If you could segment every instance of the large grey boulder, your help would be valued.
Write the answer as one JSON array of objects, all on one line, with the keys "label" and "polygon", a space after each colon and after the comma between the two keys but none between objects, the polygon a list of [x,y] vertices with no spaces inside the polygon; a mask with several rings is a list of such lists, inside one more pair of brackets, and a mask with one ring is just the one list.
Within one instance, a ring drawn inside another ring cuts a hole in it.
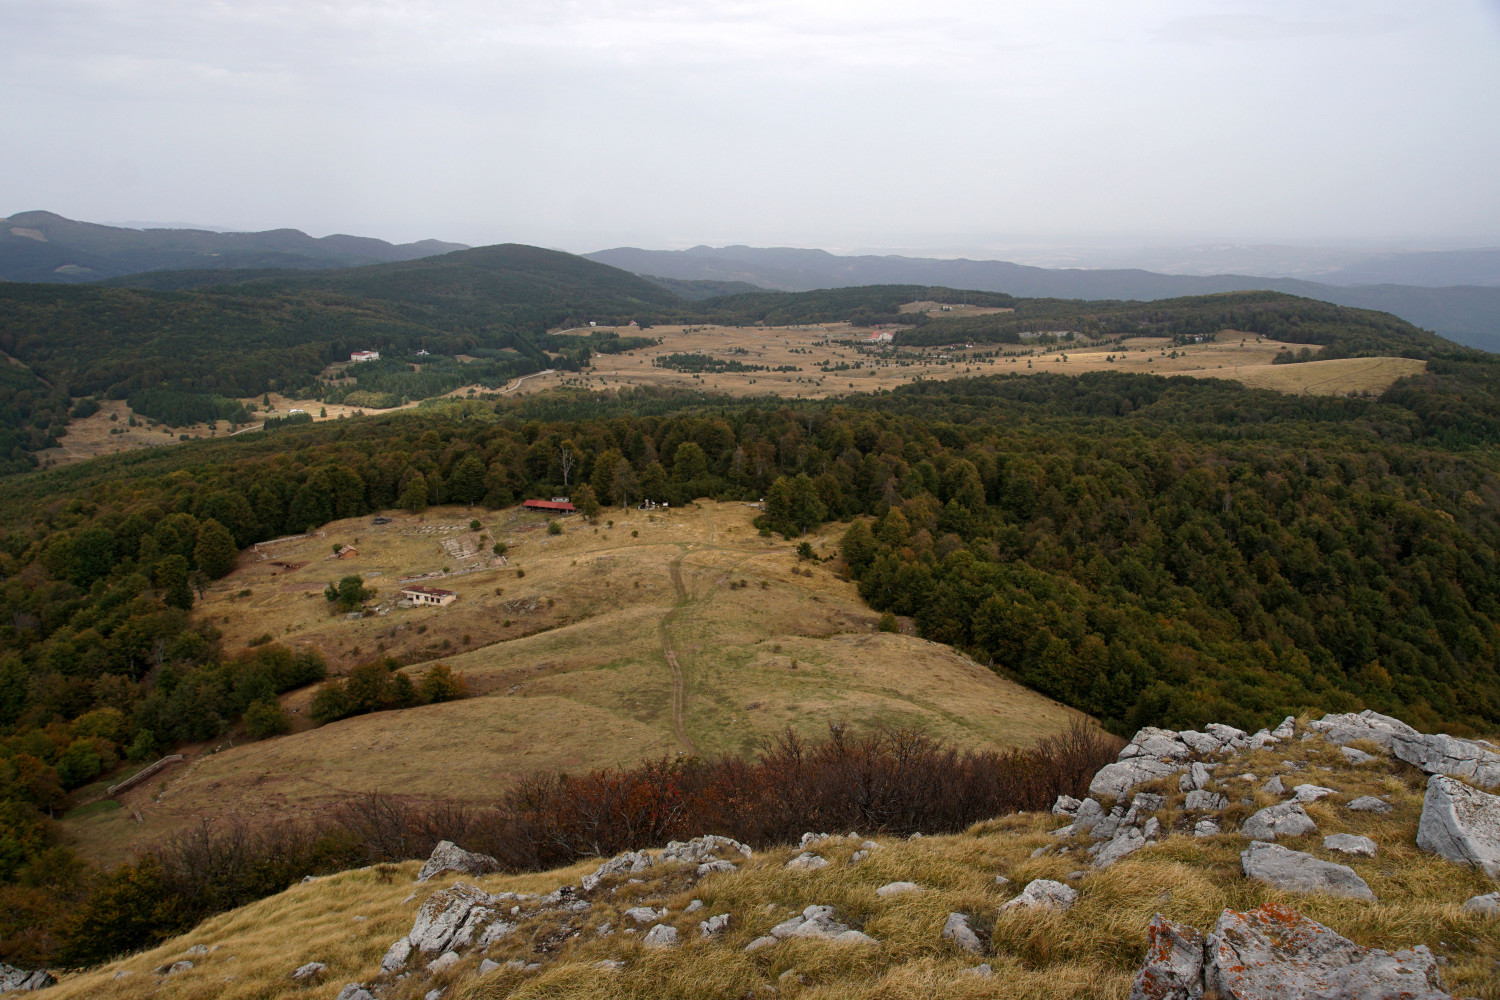
[{"label": "large grey boulder", "polygon": [[1107,815],[1102,805],[1096,800],[1092,798],[1086,798],[1080,804],[1074,814],[1074,820],[1071,825],[1076,836],[1090,832],[1095,825]]},{"label": "large grey boulder", "polygon": [[1280,837],[1290,837],[1317,832],[1317,826],[1299,802],[1286,802],[1259,810],[1244,821],[1240,831],[1243,836],[1256,840],[1274,840]]},{"label": "large grey boulder", "polygon": [[1199,1000],[1204,994],[1204,940],[1202,935],[1192,927],[1171,922],[1158,913],[1148,926],[1146,957],[1132,984],[1130,1000]]},{"label": "large grey boulder", "polygon": [[1105,765],[1095,774],[1089,786],[1090,796],[1121,798],[1139,785],[1171,775],[1183,769],[1181,764],[1151,756],[1138,756]]},{"label": "large grey boulder", "polygon": [[1261,841],[1253,841],[1247,850],[1241,854],[1242,868],[1246,877],[1280,888],[1302,892],[1317,892],[1374,902],[1377,898],[1360,876],[1347,866],[1321,860],[1311,855]]},{"label": "large grey boulder", "polygon": [[1436,853],[1453,862],[1480,869],[1491,878],[1500,877],[1500,797],[1479,791],[1455,779],[1439,774],[1429,778],[1416,840],[1418,847]]},{"label": "large grey boulder", "polygon": [[464,850],[450,841],[445,840],[439,842],[419,872],[416,881],[421,884],[445,872],[456,872],[473,876],[478,876],[499,871],[501,867],[496,859],[490,856]]},{"label": "large grey boulder", "polygon": [[1225,909],[1206,943],[1205,986],[1218,992],[1222,1000],[1451,1000],[1442,987],[1436,961],[1425,946],[1394,952],[1362,948],[1328,928],[1278,903],[1269,903],[1245,913]]},{"label": "large grey boulder", "polygon": [[1191,756],[1193,752],[1177,732],[1153,727],[1146,727],[1136,733],[1132,740],[1118,755],[1119,760],[1129,759],[1141,756],[1152,757],[1167,760],[1182,760]]},{"label": "large grey boulder", "polygon": [[439,953],[447,950],[462,936],[472,935],[481,919],[492,912],[489,908],[499,901],[472,884],[459,882],[448,888],[433,894],[422,906],[406,939],[411,950],[429,953]]},{"label": "large grey boulder", "polygon": [[47,970],[26,970],[0,962],[0,993],[11,992],[26,992],[44,989],[55,985],[57,981]]}]

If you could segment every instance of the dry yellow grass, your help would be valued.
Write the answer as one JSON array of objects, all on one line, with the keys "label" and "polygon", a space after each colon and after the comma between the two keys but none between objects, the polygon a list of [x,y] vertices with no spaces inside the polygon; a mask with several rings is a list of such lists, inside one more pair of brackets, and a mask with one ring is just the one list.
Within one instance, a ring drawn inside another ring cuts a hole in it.
[{"label": "dry yellow grass", "polygon": [[[1448,964],[1442,972],[1453,995],[1500,999],[1500,924],[1462,911],[1465,898],[1494,889],[1486,877],[1414,848],[1424,781],[1412,768],[1385,760],[1352,768],[1319,739],[1248,755],[1221,772],[1226,789],[1267,805],[1273,800],[1230,777],[1233,773],[1282,774],[1288,785],[1305,781],[1333,788],[1338,794],[1308,806],[1321,831],[1286,844],[1354,867],[1380,898],[1378,904],[1280,891],[1243,878],[1238,861],[1246,842],[1235,833],[1201,840],[1179,830],[1109,868],[1073,881],[1081,896],[1071,911],[1001,913],[998,906],[1034,877],[1064,880],[1088,859],[1060,851],[1050,832],[1064,822],[1049,815],[1018,815],[976,825],[963,834],[906,841],[887,839],[861,863],[850,862],[858,843],[840,839],[814,848],[833,863],[813,873],[785,870],[795,848],[764,851],[732,873],[712,875],[697,883],[679,866],[658,866],[597,892],[592,910],[576,918],[539,917],[489,949],[488,958],[543,963],[535,973],[504,969],[478,977],[478,953],[433,981],[419,975],[392,987],[387,997],[414,1000],[436,985],[458,1000],[573,998],[605,1000],[792,995],[810,1000],[860,1000],[1013,997],[1031,1000],[1125,1000],[1153,913],[1207,930],[1225,906],[1241,910],[1280,901],[1366,946],[1394,949],[1425,943]],[[418,907],[439,885],[421,887],[408,899],[416,864],[405,864],[386,882],[377,871],[363,870],[321,879],[212,920],[159,948],[66,980],[49,994],[59,1000],[102,995],[178,999],[302,997],[330,1000],[345,982],[374,979],[384,949],[409,928]],[[794,939],[745,955],[744,945],[811,903],[834,905],[839,918],[879,940],[874,948]],[[667,905],[684,945],[669,949],[643,948],[637,935],[595,933],[604,922],[621,929],[625,907]],[[485,890],[543,893],[578,880],[596,861],[545,874],[479,878]],[[968,912],[992,941],[988,956],[970,957],[939,938],[949,912]],[[1375,859],[1324,852],[1322,836],[1339,831],[1368,835],[1380,845]],[[191,971],[159,980],[149,970],[181,958],[198,943],[213,948]],[[331,966],[325,984],[305,990],[286,979],[290,970],[312,960]],[[1386,817],[1348,811],[1348,800],[1379,792],[1396,806]],[[725,911],[733,915],[728,931],[717,941],[700,941],[696,922]],[[874,889],[895,880],[917,882],[925,891],[881,900]],[[994,980],[964,974],[981,960],[994,967]],[[593,967],[606,958],[626,965],[616,973]],[[683,912],[695,897],[706,905],[696,914]],[[997,874],[1011,879],[1010,887],[996,887]],[[1252,807],[1236,804],[1236,818]]]},{"label": "dry yellow grass", "polygon": [[[217,584],[195,611],[224,631],[230,650],[268,632],[281,642],[321,649],[337,672],[382,650],[402,656],[415,676],[440,659],[462,673],[476,696],[468,700],[359,717],[312,730],[307,714],[313,688],[285,696],[300,731],[272,740],[208,751],[121,796],[124,808],[67,822],[81,848],[92,857],[113,861],[192,824],[229,813],[260,819],[301,815],[334,800],[370,790],[489,803],[522,774],[542,770],[580,771],[668,754],[746,754],[787,727],[817,738],[835,721],[859,732],[906,725],[967,747],[1021,746],[1066,728],[1075,713],[932,642],[876,631],[877,617],[831,566],[798,560],[792,542],[758,537],[749,505],[704,503],[685,510],[608,512],[614,527],[568,520],[563,535],[547,535],[539,514],[440,507],[378,527],[365,518],[328,525],[322,535],[242,555],[241,568]],[[461,595],[450,607],[401,610],[353,621],[329,614],[320,593],[328,580],[358,572],[386,598],[402,575],[443,569],[475,569],[434,582]],[[832,553],[842,526],[831,525],[809,539],[819,553]],[[507,566],[492,565],[491,540],[508,542]],[[331,559],[334,541],[357,546],[355,559]],[[477,553],[458,559],[443,542]],[[480,535],[467,529],[475,516],[485,525]]]}]

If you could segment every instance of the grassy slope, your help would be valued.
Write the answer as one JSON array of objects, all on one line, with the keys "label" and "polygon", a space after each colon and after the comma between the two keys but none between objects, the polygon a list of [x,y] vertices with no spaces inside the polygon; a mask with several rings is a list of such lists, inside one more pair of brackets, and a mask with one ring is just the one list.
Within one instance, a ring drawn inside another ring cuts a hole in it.
[{"label": "grassy slope", "polygon": [[[859,864],[849,862],[856,844],[842,841],[818,848],[833,864],[812,874],[786,871],[792,848],[762,852],[736,872],[711,876],[694,887],[681,871],[663,865],[636,876],[642,882],[599,891],[593,909],[574,923],[582,935],[544,952],[537,947],[559,926],[557,917],[539,917],[490,949],[489,958],[543,962],[535,974],[503,969],[479,978],[477,952],[434,981],[417,974],[386,995],[407,1000],[442,985],[458,1000],[502,998],[642,998],[786,995],[816,999],[1009,997],[1030,1000],[1125,1000],[1153,912],[1207,930],[1225,906],[1243,910],[1277,899],[1364,945],[1394,949],[1425,943],[1451,962],[1442,972],[1454,995],[1497,999],[1500,935],[1493,920],[1464,913],[1459,905],[1471,895],[1493,890],[1490,880],[1414,847],[1425,778],[1414,769],[1386,759],[1351,768],[1334,748],[1314,739],[1240,757],[1221,771],[1226,791],[1254,799],[1229,810],[1230,826],[1275,799],[1229,776],[1244,772],[1330,786],[1338,794],[1306,807],[1321,829],[1287,845],[1347,864],[1361,874],[1381,900],[1375,904],[1277,891],[1242,878],[1238,860],[1246,842],[1235,833],[1200,840],[1182,831],[1078,882],[1080,901],[1067,913],[998,913],[998,906],[1032,878],[1065,879],[1084,859],[1055,851],[1031,858],[1063,821],[1047,815],[1020,815],[977,825],[962,835],[893,842]],[[330,1000],[346,981],[373,979],[386,946],[408,930],[418,908],[440,884],[412,887],[415,862],[386,871],[360,870],[317,880],[207,922],[164,946],[67,980],[48,994],[59,1000],[98,995],[179,1000],[299,997]],[[811,903],[836,905],[839,918],[882,941],[875,949],[793,940],[745,956],[743,945]],[[623,927],[621,911],[632,905],[666,905],[685,945],[675,949],[647,950],[636,936],[594,934],[599,923]],[[966,911],[994,938],[991,953],[981,959],[958,952],[938,936],[948,912]],[[589,862],[549,873],[477,879],[486,890],[543,893],[577,880],[595,866]],[[1322,837],[1339,831],[1368,835],[1380,845],[1373,859],[1330,854],[1321,848]],[[185,956],[198,943],[214,949],[191,970],[162,981],[149,970]],[[291,984],[286,974],[309,960],[330,965],[328,981],[310,990]],[[1363,794],[1382,794],[1397,807],[1385,817],[1347,811],[1345,803]],[[729,929],[719,942],[698,941],[696,922],[723,911],[733,914]],[[914,880],[927,891],[881,900],[873,890],[893,880]],[[994,966],[998,978],[987,981],[962,974],[982,959]],[[1173,797],[1163,825],[1176,829],[1181,795],[1164,783]],[[612,974],[592,967],[604,958],[625,960],[626,969]],[[706,903],[696,915],[682,912],[693,897]],[[996,887],[997,874],[1011,879],[1010,888]]]},{"label": "grassy slope", "polygon": [[[203,756],[122,796],[125,809],[91,814],[69,826],[88,855],[114,859],[206,817],[235,813],[262,818],[300,814],[334,798],[373,790],[486,803],[522,774],[539,770],[577,771],[675,753],[743,754],[788,727],[820,737],[831,722],[847,722],[855,731],[913,725],[954,744],[1020,746],[1067,727],[1072,711],[973,664],[943,645],[875,631],[876,617],[827,566],[797,561],[791,542],[757,536],[748,504],[708,504],[664,513],[610,511],[615,528],[569,521],[563,536],[546,536],[540,516],[513,509],[491,513],[441,507],[376,528],[365,518],[325,526],[324,537],[269,547],[267,561],[246,553],[238,570],[217,584],[197,610],[224,630],[229,649],[269,632],[289,644],[320,648],[336,673],[383,648],[407,661],[414,676],[439,659],[465,674],[477,698],[355,718],[317,729],[305,729],[311,688],[286,696],[304,731]],[[446,567],[480,569],[439,582],[462,596],[449,608],[403,610],[355,621],[329,616],[320,595],[326,581],[356,571],[389,596],[399,576]],[[489,565],[491,538],[509,543],[508,566]],[[841,526],[831,524],[811,541],[830,554]],[[359,547],[355,560],[327,559],[334,541]],[[472,516],[486,525],[482,537],[466,529]],[[272,560],[306,565],[288,573]]]}]

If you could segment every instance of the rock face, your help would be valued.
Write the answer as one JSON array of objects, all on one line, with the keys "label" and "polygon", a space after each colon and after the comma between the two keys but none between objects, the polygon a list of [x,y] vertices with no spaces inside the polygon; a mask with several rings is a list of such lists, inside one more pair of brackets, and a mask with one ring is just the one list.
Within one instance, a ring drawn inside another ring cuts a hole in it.
[{"label": "rock face", "polygon": [[1247,818],[1241,828],[1241,834],[1254,840],[1274,840],[1280,837],[1290,837],[1317,832],[1317,827],[1299,802],[1287,802],[1262,809]]},{"label": "rock face", "polygon": [[1375,895],[1357,873],[1346,866],[1324,861],[1302,852],[1293,851],[1270,843],[1255,840],[1241,856],[1243,871],[1247,877],[1281,888],[1304,892],[1322,892],[1349,898],[1376,901]]},{"label": "rock face", "polygon": [[1363,949],[1326,927],[1278,904],[1270,903],[1246,913],[1224,910],[1206,944],[1205,985],[1227,1000],[1446,1000],[1450,995],[1442,990],[1435,959],[1425,947],[1391,953],[1376,949]]},{"label": "rock face", "polygon": [[1053,908],[1065,910],[1071,907],[1077,899],[1078,891],[1054,880],[1038,879],[1029,883],[1020,895],[999,907],[1002,911],[1025,908]]},{"label": "rock face", "polygon": [[57,980],[47,970],[38,970],[30,971],[0,963],[0,993],[9,992],[27,992],[48,988],[56,984]]},{"label": "rock face", "polygon": [[1309,726],[1323,733],[1329,741],[1341,745],[1358,740],[1368,740],[1384,747],[1400,760],[1418,767],[1428,774],[1442,774],[1461,777],[1483,787],[1500,786],[1500,755],[1490,746],[1479,741],[1459,739],[1445,734],[1427,735],[1394,718],[1366,710],[1357,714],[1330,714]]},{"label": "rock face", "polygon": [[1481,792],[1445,775],[1436,774],[1429,778],[1416,840],[1418,847],[1438,854],[1451,861],[1480,869],[1491,878],[1500,877],[1500,797]]},{"label": "rock face", "polygon": [[1132,984],[1130,1000],[1200,1000],[1204,993],[1204,938],[1196,929],[1166,920],[1161,914],[1156,914],[1148,928],[1146,957]]}]

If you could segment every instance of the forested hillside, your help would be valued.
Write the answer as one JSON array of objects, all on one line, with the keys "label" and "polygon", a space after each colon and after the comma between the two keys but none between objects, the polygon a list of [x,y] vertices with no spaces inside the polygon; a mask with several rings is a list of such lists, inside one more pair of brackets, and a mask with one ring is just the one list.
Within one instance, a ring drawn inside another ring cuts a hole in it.
[{"label": "forested hillside", "polygon": [[322,675],[321,661],[268,644],[246,651],[223,649],[213,624],[189,615],[200,586],[233,568],[237,546],[384,509],[444,502],[506,506],[527,496],[590,490],[604,503],[766,498],[765,528],[791,536],[828,519],[846,519],[842,559],[871,606],[913,619],[918,630],[1125,732],[1140,725],[1261,724],[1290,712],[1375,708],[1427,726],[1491,728],[1500,722],[1500,459],[1500,399],[1492,363],[1441,361],[1377,399],[1303,398],[1240,389],[1231,383],[1110,374],[994,377],[921,384],[886,395],[816,403],[734,402],[691,393],[553,394],[528,402],[454,402],[399,416],[298,426],[107,458],[0,483],[0,590],[9,612],[0,632],[0,848],[0,878],[28,878],[54,838],[42,816],[125,756],[146,759],[181,741],[216,737],[255,703]]}]

